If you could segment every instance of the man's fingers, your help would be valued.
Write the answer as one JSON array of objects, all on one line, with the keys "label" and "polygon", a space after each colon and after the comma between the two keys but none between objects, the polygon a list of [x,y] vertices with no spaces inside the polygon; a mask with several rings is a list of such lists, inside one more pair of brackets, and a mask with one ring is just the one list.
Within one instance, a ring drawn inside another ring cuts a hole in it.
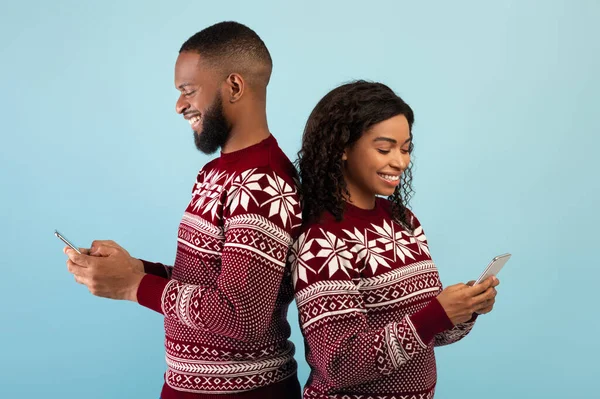
[{"label": "man's fingers", "polygon": [[95,240],[92,242],[92,246],[104,245],[105,246],[110,246],[118,248],[120,247],[115,241],[111,240]]},{"label": "man's fingers", "polygon": [[67,268],[70,273],[73,274],[74,280],[79,284],[85,285],[89,288],[91,282],[91,278],[89,275],[89,269],[80,266],[74,263],[70,260],[67,260]]},{"label": "man's fingers", "polygon": [[89,290],[93,284],[93,280],[91,274],[91,269],[83,267],[74,263],[70,259],[66,261],[67,265],[67,270],[74,275],[74,280],[78,283],[87,286]]},{"label": "man's fingers", "polygon": [[[91,253],[89,255],[85,254],[78,254],[73,250],[69,248],[66,252],[69,259],[74,263],[82,267],[91,268],[95,267],[102,266],[102,264],[105,260]],[[109,248],[108,251],[116,251],[115,249]],[[102,248],[107,248],[106,246]],[[100,256],[105,256],[104,254]]]},{"label": "man's fingers", "polygon": [[116,253],[118,248],[114,247],[106,246],[102,244],[95,247],[92,247],[91,250],[90,255],[93,256],[97,257],[99,256],[104,257],[112,255]]},{"label": "man's fingers", "polygon": [[90,273],[90,272],[89,268],[81,266],[81,265],[75,263],[69,259],[66,263],[67,264],[67,268],[69,272],[75,275],[83,277],[88,277]]},{"label": "man's fingers", "polygon": [[90,251],[90,255],[95,256],[109,256],[117,252],[122,249],[120,246],[113,241],[104,240],[100,241],[101,240],[95,240],[92,244]]},{"label": "man's fingers", "polygon": [[77,252],[70,248],[68,248],[65,252],[69,259],[70,260],[75,263],[79,265],[84,267],[88,267],[90,266],[89,255],[83,254],[78,254]]},{"label": "man's fingers", "polygon": [[[90,251],[89,249],[85,248],[78,248],[78,249],[82,255],[83,254],[88,255]],[[65,246],[63,249],[63,253],[67,254],[67,251],[72,250],[72,248],[68,246]]]},{"label": "man's fingers", "polygon": [[91,247],[92,249],[96,249],[99,247],[109,247],[118,249],[121,248],[115,241],[111,240],[94,240],[92,243]]}]

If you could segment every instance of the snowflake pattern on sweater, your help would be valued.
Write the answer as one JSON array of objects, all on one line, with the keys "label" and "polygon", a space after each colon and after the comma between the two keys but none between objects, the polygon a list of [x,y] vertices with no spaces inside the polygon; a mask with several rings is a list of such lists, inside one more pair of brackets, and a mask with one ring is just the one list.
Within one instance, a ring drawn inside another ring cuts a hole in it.
[{"label": "snowflake pattern on sweater", "polygon": [[412,229],[408,229],[392,220],[389,200],[378,198],[374,210],[363,210],[348,204],[342,221],[337,222],[328,214],[321,221],[305,226],[292,247],[289,258],[291,265],[301,328],[305,337],[307,358],[312,370],[304,392],[304,398],[331,399],[414,399],[433,398],[437,376],[433,346],[450,344],[463,338],[471,330],[473,322],[453,326],[436,298],[442,288],[437,269],[431,258],[427,239],[419,222],[411,213]]},{"label": "snowflake pattern on sweater", "polygon": [[167,369],[165,380],[169,388],[176,391],[201,394],[242,392],[274,384],[295,374],[294,347],[289,340],[290,328],[286,318],[287,308],[293,297],[291,275],[286,259],[291,244],[301,225],[301,211],[294,168],[272,136],[257,145],[229,154],[224,154],[209,163],[199,172],[190,200],[179,227],[176,259],[173,267],[144,261],[147,274],[138,289],[138,302],[165,315],[165,340]]}]

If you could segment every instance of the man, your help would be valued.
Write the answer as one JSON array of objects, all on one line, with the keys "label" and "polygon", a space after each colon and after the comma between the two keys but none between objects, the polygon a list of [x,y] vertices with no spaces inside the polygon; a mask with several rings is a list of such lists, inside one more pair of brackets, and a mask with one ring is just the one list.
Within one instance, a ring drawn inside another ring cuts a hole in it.
[{"label": "man", "polygon": [[167,369],[161,399],[186,398],[300,398],[300,392],[293,355],[295,346],[289,341],[290,329],[286,319],[287,308],[293,297],[290,274],[286,266],[287,251],[301,224],[301,208],[297,192],[295,169],[269,132],[266,115],[266,91],[272,68],[270,53],[259,36],[246,26],[233,22],[222,22],[200,31],[182,45],[175,67],[175,84],[180,92],[175,108],[192,126],[196,147],[207,155],[221,149],[221,155],[206,165],[199,173],[178,231],[178,247],[173,267],[136,259],[114,241],[96,241],[81,255],[65,247],[68,268],[78,282],[87,286],[93,295],[134,301],[165,316]]}]

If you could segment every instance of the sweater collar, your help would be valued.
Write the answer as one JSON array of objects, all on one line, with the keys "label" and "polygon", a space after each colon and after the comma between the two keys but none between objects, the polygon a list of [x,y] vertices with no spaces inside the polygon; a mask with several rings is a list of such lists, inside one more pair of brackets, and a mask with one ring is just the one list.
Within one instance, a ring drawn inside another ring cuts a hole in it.
[{"label": "sweater collar", "polygon": [[219,162],[229,163],[237,161],[262,148],[266,148],[272,145],[277,145],[277,142],[274,136],[271,134],[265,139],[258,143],[233,152],[225,153],[221,152]]}]

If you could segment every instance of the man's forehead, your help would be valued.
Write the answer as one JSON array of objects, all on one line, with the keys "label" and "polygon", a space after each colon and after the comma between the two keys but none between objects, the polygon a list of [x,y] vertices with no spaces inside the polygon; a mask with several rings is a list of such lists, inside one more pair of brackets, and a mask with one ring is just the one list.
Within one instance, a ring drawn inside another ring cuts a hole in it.
[{"label": "man's forehead", "polygon": [[184,83],[197,83],[196,80],[204,77],[205,76],[207,77],[214,72],[214,68],[211,67],[205,62],[200,54],[195,52],[181,52],[177,59],[175,67],[175,72],[176,86],[178,87]]},{"label": "man's forehead", "polygon": [[180,89],[195,83],[199,74],[201,74],[201,69],[198,64],[199,58],[197,54],[187,52],[185,53],[181,52],[178,57],[175,66],[175,86]]},{"label": "man's forehead", "polygon": [[175,67],[176,72],[183,72],[187,70],[193,70],[199,68],[200,59],[199,54],[187,52],[183,52],[178,55],[176,62]]}]

